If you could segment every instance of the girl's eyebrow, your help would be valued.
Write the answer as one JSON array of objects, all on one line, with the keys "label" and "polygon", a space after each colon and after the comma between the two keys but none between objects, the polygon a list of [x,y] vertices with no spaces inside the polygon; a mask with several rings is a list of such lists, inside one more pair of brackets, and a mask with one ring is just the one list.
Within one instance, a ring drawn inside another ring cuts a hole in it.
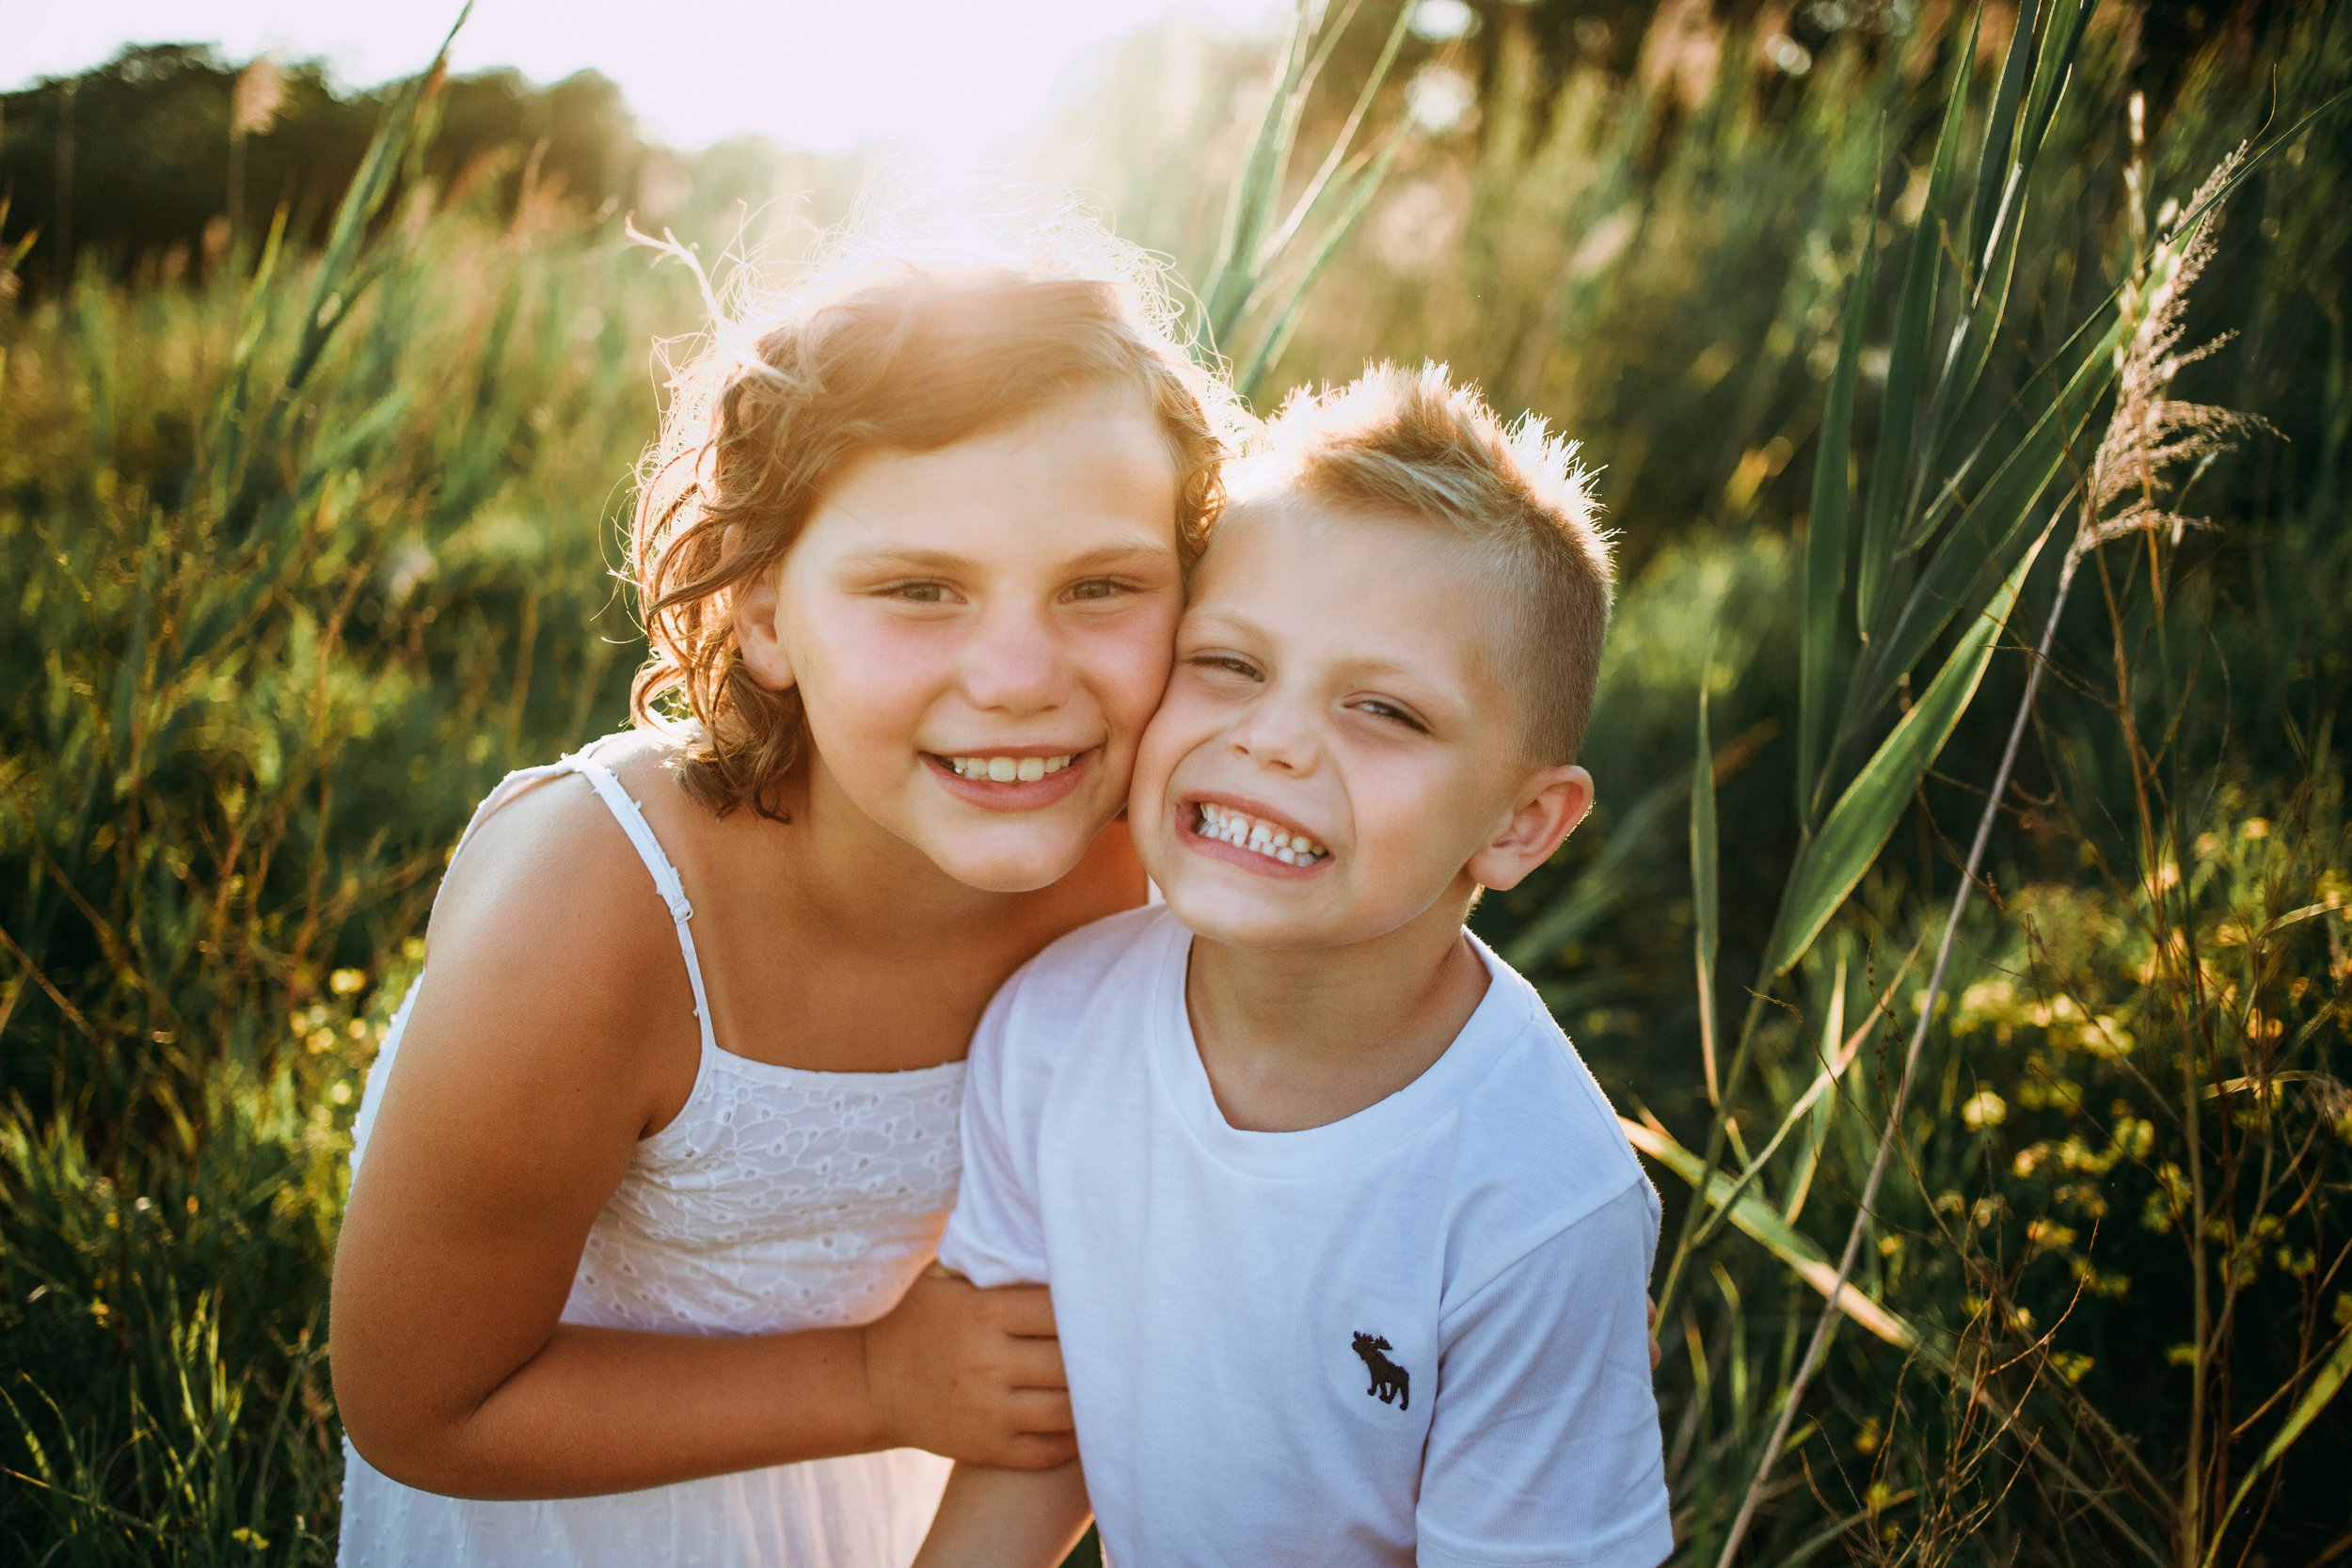
[{"label": "girl's eyebrow", "polygon": [[[978,563],[973,558],[936,548],[884,548],[850,554],[841,559],[840,567],[848,571],[901,570],[950,573],[970,569]],[[1100,546],[1061,564],[1064,571],[1082,574],[1113,565],[1172,562],[1176,553],[1172,544],[1135,542]]]}]

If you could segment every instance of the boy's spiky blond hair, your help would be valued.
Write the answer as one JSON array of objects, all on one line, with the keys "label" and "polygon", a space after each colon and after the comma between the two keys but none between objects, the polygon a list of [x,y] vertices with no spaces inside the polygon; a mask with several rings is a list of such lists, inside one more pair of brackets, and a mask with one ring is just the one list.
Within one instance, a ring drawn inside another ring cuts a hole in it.
[{"label": "boy's spiky blond hair", "polygon": [[1473,387],[1454,382],[1447,366],[1430,361],[1410,372],[1382,360],[1343,388],[1295,392],[1265,429],[1263,441],[1229,481],[1236,507],[1288,492],[1344,512],[1426,523],[1465,550],[1494,584],[1500,625],[1493,654],[1504,687],[1525,695],[1528,761],[1545,767],[1574,761],[1589,721],[1613,587],[1609,538],[1575,443],[1557,437],[1533,414],[1506,425]]}]

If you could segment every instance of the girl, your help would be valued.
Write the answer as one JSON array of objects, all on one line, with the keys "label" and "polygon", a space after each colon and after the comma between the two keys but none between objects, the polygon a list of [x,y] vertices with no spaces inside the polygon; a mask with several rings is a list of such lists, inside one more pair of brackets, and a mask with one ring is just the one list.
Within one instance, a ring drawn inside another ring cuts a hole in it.
[{"label": "girl", "polygon": [[1075,1452],[1049,1306],[1040,1290],[982,1291],[923,1273],[954,1192],[961,1058],[983,1005],[1009,972],[1057,936],[1146,895],[1119,813],[1136,744],[1166,681],[1184,578],[1216,505],[1223,408],[1133,284],[1065,258],[1011,269],[873,265],[797,299],[754,340],[723,329],[673,409],[635,527],[633,562],[654,651],[635,688],[636,732],[502,782],[467,829],[432,915],[425,969],[389,1037],[355,1128],[354,1184],[335,1270],[333,1373],[349,1440],[342,1543],[344,1563],[753,1564],[857,1568],[911,1560],[953,1458],[1043,1467]]}]

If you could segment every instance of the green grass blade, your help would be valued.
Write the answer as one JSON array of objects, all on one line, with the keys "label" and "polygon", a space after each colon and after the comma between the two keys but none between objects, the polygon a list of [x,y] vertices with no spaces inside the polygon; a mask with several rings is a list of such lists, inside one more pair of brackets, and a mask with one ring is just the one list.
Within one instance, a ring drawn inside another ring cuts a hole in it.
[{"label": "green grass blade", "polygon": [[1965,605],[1981,603],[2010,572],[2030,543],[2050,485],[2071,472],[2067,459],[2086,432],[2113,374],[2112,348],[2121,342],[2124,329],[2119,321],[2091,349],[2071,384],[2050,404],[2022,442],[2010,452],[1936,549],[1879,643],[1866,654],[1852,686],[1852,713],[1874,714],[1893,696],[1901,679]]},{"label": "green grass blade", "polygon": [[2055,0],[2044,31],[2044,43],[2028,96],[2021,144],[2021,155],[2028,160],[2039,151],[2067,83],[2091,11],[2083,0]]},{"label": "green grass blade", "polygon": [[[1263,242],[1251,264],[1254,277],[1262,277],[1276,265],[1347,159],[1347,155],[1377,93],[1389,76],[1409,29],[1413,8],[1402,6],[1375,63],[1323,161],[1299,196],[1283,224]],[[1348,19],[1344,16],[1335,28],[1322,54],[1327,54]],[[1323,55],[1319,53],[1316,64],[1319,68]]]},{"label": "green grass blade", "polygon": [[1805,550],[1802,631],[1797,784],[1800,821],[1808,826],[1814,821],[1823,791],[1820,785],[1840,659],[1840,621],[1844,594],[1851,481],[1850,476],[1853,400],[1873,271],[1874,246],[1866,233],[1848,307],[1838,355],[1827,394],[1818,447]]},{"label": "green grass blade", "polygon": [[2304,1394],[2254,1464],[2248,1469],[2214,1529],[2203,1560],[2204,1568],[2212,1568],[2230,1523],[2256,1482],[2302,1436],[2352,1375],[2352,1330],[2339,1336],[2336,1345]]},{"label": "green grass blade", "polygon": [[1410,120],[1400,119],[1349,192],[1344,203],[1322,235],[1260,339],[1244,370],[1234,379],[1234,387],[1246,401],[1254,398],[1262,379],[1287,345],[1302,312],[1306,297],[1343,240],[1351,232],[1388,175],[1410,128]]},{"label": "green grass blade", "polygon": [[[1996,205],[2009,186],[2020,97],[2031,73],[2042,14],[2042,0],[2025,0],[2018,9],[2010,46],[1988,117],[1974,191],[1960,240],[1962,254],[1971,259],[1971,289],[1979,287],[1986,271],[1978,255],[1979,236],[1990,234]],[[2032,149],[2026,149],[2024,161],[2030,162]],[[1993,245],[1986,242],[1982,250],[1989,255]]]},{"label": "green grass blade", "polygon": [[1311,7],[1302,0],[1295,10],[1290,41],[1269,90],[1268,99],[1230,198],[1227,215],[1205,296],[1205,325],[1211,349],[1220,351],[1248,301],[1249,266],[1269,214],[1268,187],[1276,182],[1276,171],[1288,160],[1282,135],[1308,60],[1313,21]]},{"label": "green grass blade", "polygon": [[[1836,1282],[1836,1271],[1820,1249],[1755,1193],[1730,1199],[1727,1212],[1732,1226],[1758,1243],[1827,1300]],[[1838,1289],[1836,1300],[1840,1311],[1884,1342],[1907,1350],[1920,1344],[1920,1336],[1914,1326],[1850,1281]],[[1694,1188],[1701,1186],[1703,1161],[1657,1126],[1619,1117],[1620,1126],[1629,1143]],[[1730,1196],[1732,1179],[1719,1171],[1706,1175],[1703,1196],[1711,1207]]]},{"label": "green grass blade", "polygon": [[354,277],[367,226],[381,208],[414,141],[426,125],[426,113],[446,73],[449,50],[470,13],[472,0],[468,0],[427,71],[404,87],[386,115],[338,209],[321,257],[311,300],[284,385],[290,393],[303,385],[333,333],[357,304],[358,293]]},{"label": "green grass blade", "polygon": [[1712,665],[1712,647],[1703,666],[1697,705],[1696,751],[1692,767],[1690,842],[1694,934],[1694,961],[1704,1085],[1710,1104],[1721,1104],[1717,1063],[1718,1032],[1715,1001],[1715,979],[1719,936],[1719,852],[1715,806],[1714,758],[1709,736],[1708,686]]},{"label": "green grass blade", "polygon": [[1926,773],[1973,698],[2025,578],[2049,532],[2046,527],[2008,578],[1963,632],[1941,670],[1831,809],[1819,834],[1806,840],[1790,873],[1762,968],[1766,976],[1778,976],[1794,965],[1875,860]]},{"label": "green grass blade", "polygon": [[1972,72],[1976,28],[1973,24],[1965,45],[1959,51],[1931,165],[1926,198],[1910,240],[1880,417],[1876,451],[1865,506],[1856,588],[1856,622],[1867,640],[1876,628],[1878,612],[1901,539],[1901,497],[1914,486],[1909,483],[1943,258],[1939,227],[1957,162]]}]

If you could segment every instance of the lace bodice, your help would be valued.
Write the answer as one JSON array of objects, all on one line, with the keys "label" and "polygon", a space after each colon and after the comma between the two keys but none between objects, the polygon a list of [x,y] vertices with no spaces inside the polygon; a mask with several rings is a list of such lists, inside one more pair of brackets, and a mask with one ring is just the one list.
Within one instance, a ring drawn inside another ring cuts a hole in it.
[{"label": "lace bodice", "polygon": [[[509,776],[480,806],[458,852],[485,817],[525,787],[567,771],[584,776],[631,839],[675,919],[696,1005],[702,1056],[688,1102],[668,1125],[639,1144],[619,1185],[593,1225],[563,1316],[569,1323],[675,1333],[739,1334],[862,1323],[884,1313],[929,1261],[957,1190],[961,1061],[905,1072],[821,1072],[759,1062],[721,1050],[714,1036],[684,888],[639,808],[607,768],[580,755]],[[910,1450],[825,1460],[612,1497],[525,1503],[467,1501],[415,1491],[380,1475],[347,1447],[342,1560],[346,1565],[541,1562],[564,1568],[658,1562],[870,1568],[909,1560],[935,1507],[946,1462]],[[356,1181],[416,994],[412,988],[373,1068],[353,1132]]]}]

